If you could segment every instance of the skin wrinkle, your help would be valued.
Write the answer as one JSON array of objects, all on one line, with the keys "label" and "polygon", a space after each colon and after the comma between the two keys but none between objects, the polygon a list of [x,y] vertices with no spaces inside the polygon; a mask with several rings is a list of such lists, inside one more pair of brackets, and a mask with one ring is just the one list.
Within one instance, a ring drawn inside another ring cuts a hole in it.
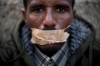
[{"label": "skin wrinkle", "polygon": [[[24,19],[26,24],[31,28],[46,29],[46,30],[50,29],[54,30],[52,29],[63,29],[67,27],[72,22],[74,14],[74,10],[72,8],[72,2],[69,0],[28,0],[27,5],[27,9],[22,11],[23,13]],[[41,51],[45,54],[49,56],[51,56],[55,53],[61,48],[63,44],[61,43],[55,44],[54,42],[54,44],[43,46],[38,45],[38,47],[40,50]],[[59,4],[60,6],[57,5]],[[41,5],[43,6],[40,6]]]}]

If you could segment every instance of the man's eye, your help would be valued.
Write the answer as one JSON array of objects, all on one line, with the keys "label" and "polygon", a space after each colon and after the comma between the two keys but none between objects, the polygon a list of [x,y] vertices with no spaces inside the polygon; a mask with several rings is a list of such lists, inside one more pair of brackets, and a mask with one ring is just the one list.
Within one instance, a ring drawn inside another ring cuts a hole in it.
[{"label": "man's eye", "polygon": [[42,8],[38,8],[34,10],[38,12],[40,12],[44,10]]},{"label": "man's eye", "polygon": [[44,10],[41,8],[35,8],[31,10],[34,12],[42,12]]},{"label": "man's eye", "polygon": [[65,9],[63,8],[59,8],[55,11],[60,12],[65,12]]}]

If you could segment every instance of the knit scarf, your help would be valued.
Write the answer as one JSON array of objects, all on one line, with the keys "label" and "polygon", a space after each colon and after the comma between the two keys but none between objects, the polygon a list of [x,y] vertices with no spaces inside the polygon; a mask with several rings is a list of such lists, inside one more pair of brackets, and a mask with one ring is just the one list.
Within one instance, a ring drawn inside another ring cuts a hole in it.
[{"label": "knit scarf", "polygon": [[[82,43],[83,45],[83,43],[90,34],[91,31],[90,28],[87,26],[88,25],[83,22],[76,19],[74,19],[71,24],[70,27],[69,31],[70,35],[70,37],[68,41],[69,41],[69,46],[70,44],[69,48],[70,46],[70,55],[73,55],[78,48],[79,48]],[[27,52],[33,61],[34,57],[33,59],[34,46],[35,45],[30,42],[31,36],[31,32],[29,27],[25,24],[26,25],[22,26],[20,34],[21,34],[21,38],[23,43],[24,43],[25,49],[26,47]]]}]

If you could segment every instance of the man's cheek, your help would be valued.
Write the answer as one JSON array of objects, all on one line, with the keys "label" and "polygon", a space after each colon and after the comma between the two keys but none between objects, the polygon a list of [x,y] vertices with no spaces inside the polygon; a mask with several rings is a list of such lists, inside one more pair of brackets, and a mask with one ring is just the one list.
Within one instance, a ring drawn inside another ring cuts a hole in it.
[{"label": "man's cheek", "polygon": [[29,23],[27,24],[29,24],[31,28],[38,28],[40,25],[41,24],[39,20],[37,19],[33,20],[29,20]]}]

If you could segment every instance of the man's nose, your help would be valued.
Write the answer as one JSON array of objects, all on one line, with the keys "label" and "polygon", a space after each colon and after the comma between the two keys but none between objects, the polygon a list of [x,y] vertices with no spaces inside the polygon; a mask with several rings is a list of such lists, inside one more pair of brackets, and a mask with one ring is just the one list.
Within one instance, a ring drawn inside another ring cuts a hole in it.
[{"label": "man's nose", "polygon": [[53,14],[51,9],[48,9],[43,22],[43,25],[47,27],[52,27],[56,26],[56,22],[57,23],[54,15]]}]

